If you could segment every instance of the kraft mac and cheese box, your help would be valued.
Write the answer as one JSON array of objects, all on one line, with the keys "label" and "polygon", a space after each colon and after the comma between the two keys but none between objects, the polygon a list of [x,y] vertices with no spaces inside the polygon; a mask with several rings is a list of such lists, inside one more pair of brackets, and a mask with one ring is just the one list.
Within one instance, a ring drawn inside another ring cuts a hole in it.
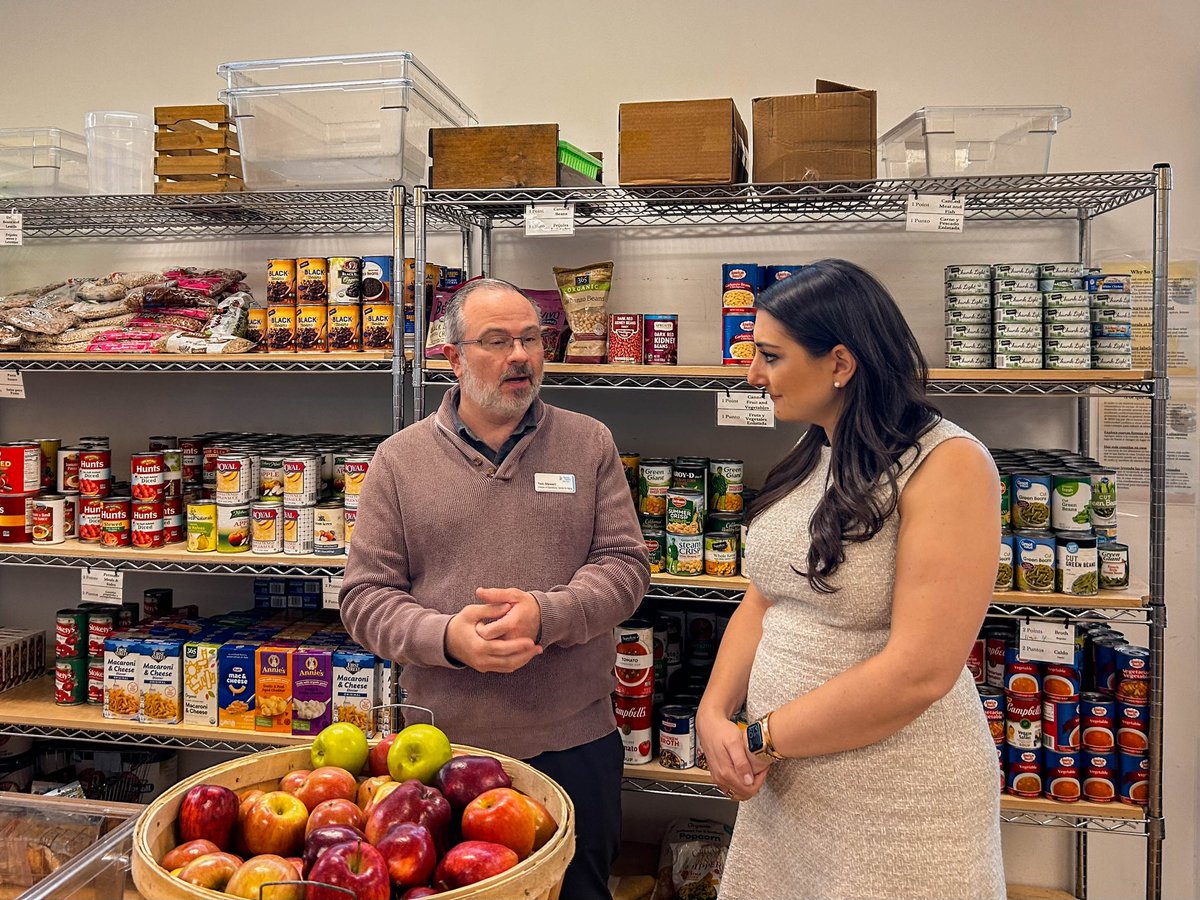
[{"label": "kraft mac and cheese box", "polygon": [[378,716],[373,707],[378,704],[378,682],[375,656],[360,647],[345,644],[334,652],[332,660],[332,694],[333,718],[335,722],[350,722],[360,727],[369,738],[376,736],[378,729]]},{"label": "kraft mac and cheese box", "polygon": [[225,643],[218,650],[218,682],[217,689],[218,727],[254,731],[256,679],[255,674],[255,654],[261,644],[251,641]]},{"label": "kraft mac and cheese box", "polygon": [[325,727],[332,723],[333,675],[334,647],[306,645],[295,650],[292,655],[292,734],[316,736]]},{"label": "kraft mac and cheese box", "polygon": [[143,638],[126,635],[111,635],[104,642],[104,697],[103,714],[105,718],[137,720],[140,709],[140,701],[138,685],[139,662]]},{"label": "kraft mac and cheese box", "polygon": [[198,640],[184,644],[183,677],[183,720],[186,724],[213,727],[218,726],[218,701],[217,697],[218,675],[218,656],[221,645],[220,641]]},{"label": "kraft mac and cheese box", "polygon": [[139,720],[146,723],[167,724],[178,724],[182,719],[182,656],[183,640],[172,638],[152,638],[144,640],[139,657],[139,672],[138,683],[141,705]]},{"label": "kraft mac and cheese box", "polygon": [[290,734],[292,730],[292,662],[293,648],[277,642],[273,642],[257,648],[255,661],[256,695],[256,707],[254,717],[254,730],[258,732],[285,733]]}]

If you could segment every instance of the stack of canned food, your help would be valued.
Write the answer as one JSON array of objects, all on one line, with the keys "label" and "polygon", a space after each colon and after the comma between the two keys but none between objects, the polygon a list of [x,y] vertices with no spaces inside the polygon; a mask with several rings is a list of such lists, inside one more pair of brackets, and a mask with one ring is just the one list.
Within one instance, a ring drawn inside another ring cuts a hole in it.
[{"label": "stack of canned food", "polygon": [[747,498],[743,483],[744,465],[742,460],[693,457],[643,458],[637,452],[622,452],[621,457],[650,555],[651,571],[683,576],[708,575],[725,578],[739,574],[743,564],[744,511]]},{"label": "stack of canned food", "polygon": [[1104,275],[1077,262],[1054,263],[955,264],[945,268],[946,338],[946,363],[949,368],[1052,369],[1129,368],[1128,353],[1108,340],[1130,339],[1130,275]]},{"label": "stack of canned food", "polygon": [[1057,592],[1077,596],[1095,596],[1100,589],[1120,591],[1129,587],[1129,548],[1117,540],[1117,473],[1090,458],[1064,450],[991,450],[1000,475],[1002,532],[995,590],[1002,591],[1016,590],[1043,593]]},{"label": "stack of canned food", "polygon": [[798,264],[769,266],[750,263],[739,263],[722,265],[722,360],[724,365],[750,366],[755,354],[755,347],[753,334],[756,312],[756,301],[759,293],[778,281],[786,279],[804,266]]},{"label": "stack of canned food", "polygon": [[1145,806],[1148,798],[1148,713],[1150,657],[1148,649],[1131,645],[1123,635],[1106,625],[1077,625],[1074,657],[1065,663],[1040,663],[1024,659],[1012,624],[988,622],[975,644],[968,667],[973,672],[998,755],[1004,791],[1019,797],[1044,796],[1061,801],[1123,802]]},{"label": "stack of canned food", "polygon": [[[56,474],[62,441],[58,437],[33,440],[22,440],[0,444],[0,543],[60,543],[76,534],[80,487],[77,468],[72,482],[64,483]],[[80,441],[90,446],[102,442],[107,447],[107,439],[85,438]]]},{"label": "stack of canned food", "polygon": [[103,704],[104,642],[113,632],[136,625],[141,617],[136,601],[116,606],[94,603],[84,603],[77,607],[57,610],[55,624],[55,702],[60,705],[74,705],[86,702],[96,704]]}]

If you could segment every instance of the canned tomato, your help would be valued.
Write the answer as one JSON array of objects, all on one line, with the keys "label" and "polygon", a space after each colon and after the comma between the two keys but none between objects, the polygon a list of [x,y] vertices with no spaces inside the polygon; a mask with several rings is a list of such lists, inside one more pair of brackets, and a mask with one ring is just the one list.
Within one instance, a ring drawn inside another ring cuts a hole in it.
[{"label": "canned tomato", "polygon": [[1116,650],[1117,677],[1116,694],[1117,700],[1124,703],[1143,704],[1149,701],[1150,671],[1151,660],[1149,650],[1143,647],[1127,645]]},{"label": "canned tomato", "polygon": [[1081,794],[1080,767],[1080,755],[1078,751],[1069,751],[1059,752],[1046,749],[1043,753],[1043,765],[1046,797],[1063,802],[1074,802],[1079,800]]},{"label": "canned tomato", "polygon": [[642,533],[649,556],[650,573],[660,573],[665,571],[666,531],[661,528],[650,528],[642,527]]},{"label": "canned tomato", "polygon": [[34,498],[32,508],[32,538],[34,543],[43,544],[56,544],[63,543],[66,537],[65,516],[66,498],[60,494],[46,494]]},{"label": "canned tomato", "polygon": [[90,610],[87,615],[87,651],[86,655],[90,657],[103,656],[105,640],[112,635],[116,628],[116,617],[114,612],[105,610]]},{"label": "canned tomato", "polygon": [[131,504],[130,514],[131,524],[131,543],[134,548],[143,549],[161,548],[164,543],[164,533],[163,506],[161,502],[135,500]]},{"label": "canned tomato", "polygon": [[1051,526],[1055,531],[1082,531],[1086,532],[1090,530],[1091,476],[1084,472],[1065,471],[1052,473]]},{"label": "canned tomato", "polygon": [[110,449],[110,436],[83,436],[78,439],[78,444],[84,448]]},{"label": "canned tomato", "polygon": [[324,258],[298,258],[296,262],[296,299],[298,304],[325,304],[328,299],[327,277],[328,273],[328,261]]},{"label": "canned tomato", "polygon": [[258,502],[253,504],[250,511],[251,525],[251,548],[253,553],[281,553],[283,548],[282,503],[276,502]]},{"label": "canned tomato", "polygon": [[704,535],[704,563],[706,575],[717,577],[730,577],[737,574],[738,564],[738,537],[726,532],[710,532]]},{"label": "canned tomato", "polygon": [[1055,587],[1056,569],[1056,544],[1055,535],[1051,532],[1028,532],[1014,536],[1015,561],[1015,583],[1018,590],[1042,593],[1052,593]]},{"label": "canned tomato", "polygon": [[251,306],[247,311],[247,322],[244,336],[246,340],[250,341],[255,344],[255,351],[266,350],[266,337],[268,330],[268,313],[265,307]]},{"label": "canned tomato", "polygon": [[1080,704],[1082,731],[1081,742],[1084,749],[1091,752],[1106,753],[1112,752],[1116,745],[1117,720],[1116,716],[1117,704],[1110,696],[1097,692],[1081,693]]},{"label": "canned tomato", "polygon": [[314,553],[314,506],[289,506],[285,504],[283,512],[284,530],[284,553],[290,555],[305,555]]},{"label": "canned tomato", "polygon": [[356,304],[361,301],[362,259],[357,257],[333,257],[328,259],[327,287],[329,304],[350,302]]},{"label": "canned tomato", "polygon": [[1002,530],[1000,540],[998,564],[994,591],[1011,591],[1014,587],[1014,538],[1012,534]]},{"label": "canned tomato", "polygon": [[42,484],[42,472],[41,449],[39,444],[30,442],[12,442],[0,445],[0,493],[25,494],[40,491]]},{"label": "canned tomato", "polygon": [[1084,774],[1083,793],[1086,800],[1099,803],[1110,802],[1117,797],[1118,763],[1116,753],[1087,753],[1082,755],[1084,760]]},{"label": "canned tomato", "polygon": [[104,500],[100,498],[81,498],[79,500],[79,508],[77,530],[79,540],[84,543],[101,543],[103,536],[103,508]]},{"label": "canned tomato", "polygon": [[284,459],[284,503],[290,506],[312,506],[316,504],[320,494],[322,480],[321,471],[322,457],[314,456],[289,456]]},{"label": "canned tomato", "polygon": [[345,540],[344,509],[341,501],[329,500],[317,504],[314,513],[314,545],[313,552],[318,555],[340,555],[345,553]]},{"label": "canned tomato", "polygon": [[296,287],[297,261],[293,259],[270,259],[267,264],[266,284],[267,300],[268,304],[295,304],[296,298]]},{"label": "canned tomato", "polygon": [[267,318],[266,349],[272,352],[290,352],[295,350],[296,307],[288,305],[272,305],[267,308]]},{"label": "canned tomato", "polygon": [[345,544],[348,552],[352,542],[352,536],[356,523],[357,513],[358,511],[356,507],[345,507],[344,513]]},{"label": "canned tomato", "polygon": [[345,460],[343,467],[344,491],[345,504],[349,508],[357,508],[359,498],[371,462],[372,456],[348,456]]},{"label": "canned tomato", "polygon": [[1080,670],[1077,666],[1055,663],[1048,663],[1043,665],[1042,672],[1042,690],[1048,699],[1061,700],[1078,700],[1080,694],[1081,680]]},{"label": "canned tomato", "polygon": [[87,647],[87,613],[78,609],[59,609],[56,614],[55,637],[55,656],[61,658],[75,658],[85,656]]},{"label": "canned tomato", "polygon": [[[331,351],[358,351],[362,349],[362,308],[352,302],[341,302],[328,306],[328,346]],[[374,317],[378,320],[378,306],[373,306]],[[392,307],[388,306],[389,314]]]},{"label": "canned tomato", "polygon": [[[394,327],[393,319],[394,313],[392,302],[371,302],[365,300],[361,310],[361,342],[364,350],[386,350],[392,348]],[[338,307],[339,311],[345,307]]]},{"label": "canned tomato", "polygon": [[666,514],[666,531],[673,534],[692,535],[701,535],[703,515],[703,496],[697,491],[673,489],[667,493]]},{"label": "canned tomato", "polygon": [[1011,511],[1013,527],[1015,531],[1035,531],[1047,528],[1050,522],[1050,512],[1052,480],[1049,475],[1025,472],[1012,474],[1012,498]]},{"label": "canned tomato", "polygon": [[650,622],[639,619],[630,619],[614,628],[616,692],[625,696],[648,697],[654,693],[654,646],[653,627]]},{"label": "canned tomato", "polygon": [[747,309],[723,309],[722,314],[722,364],[728,366],[750,366],[757,350],[754,341],[754,330],[757,311],[752,308]]},{"label": "canned tomato", "polygon": [[94,448],[79,451],[79,492],[82,497],[106,497],[111,487],[111,451],[107,449]]},{"label": "canned tomato", "polygon": [[186,528],[187,550],[191,552],[207,552],[216,551],[218,544],[217,521],[217,506],[215,502],[207,501],[197,501],[186,504]]},{"label": "canned tomato", "polygon": [[638,508],[640,514],[662,518],[666,516],[667,494],[671,486],[672,476],[672,462],[663,458],[648,458],[642,460],[639,467],[639,493]]},{"label": "canned tomato", "polygon": [[613,697],[614,713],[624,749],[624,765],[638,765],[648,763],[651,758],[651,721],[652,699],[650,695],[632,697],[617,693]]},{"label": "canned tomato", "polygon": [[79,477],[79,459],[82,448],[75,446],[60,449],[57,454],[56,488],[59,493],[76,493],[80,490]]},{"label": "canned tomato", "polygon": [[151,501],[162,502],[165,490],[165,471],[164,456],[162,452],[145,452],[131,455],[131,469],[130,490],[133,501]]},{"label": "canned tomato", "polygon": [[678,337],[678,323],[677,316],[673,314],[647,314],[643,317],[645,333],[644,359],[646,365],[677,365]]},{"label": "canned tomato", "polygon": [[987,685],[978,685],[977,688],[993,742],[997,744],[1004,744],[1006,739],[1005,730],[1006,708],[1004,692],[998,688]]},{"label": "canned tomato", "polygon": [[217,504],[217,552],[230,553],[247,552],[250,548],[250,509],[248,504],[239,504],[225,505]]},{"label": "canned tomato", "polygon": [[308,304],[297,306],[296,313],[296,324],[295,341],[297,351],[318,351],[323,352],[328,350],[327,309],[325,303],[319,304]]},{"label": "canned tomato", "polygon": [[101,512],[101,545],[108,547],[125,547],[130,546],[131,540],[130,525],[131,505],[131,497],[107,497],[102,499]]},{"label": "canned tomato", "polygon": [[1097,551],[1099,568],[1100,588],[1107,590],[1126,590],[1129,586],[1129,546],[1114,541],[1098,544]]},{"label": "canned tomato", "polygon": [[77,705],[85,702],[87,698],[87,658],[82,658],[56,659],[55,672],[55,704],[60,705]]},{"label": "canned tomato", "polygon": [[1118,770],[1120,781],[1120,790],[1119,799],[1125,803],[1144,806],[1148,804],[1149,788],[1149,759],[1144,756],[1124,753],[1120,753],[1118,759]]},{"label": "canned tomato", "polygon": [[1005,766],[1006,782],[1006,790],[1010,795],[1025,797],[1040,797],[1042,792],[1041,764],[1039,759],[1014,761],[1010,758]]},{"label": "canned tomato", "polygon": [[1042,720],[1042,744],[1047,749],[1063,752],[1079,750],[1080,745],[1080,727],[1079,704],[1077,700],[1059,700],[1047,698],[1043,701]]},{"label": "canned tomato", "polygon": [[739,459],[714,459],[709,462],[708,469],[709,501],[707,509],[713,512],[727,512],[740,513],[744,507],[743,498],[744,462]]},{"label": "canned tomato", "polygon": [[614,313],[609,316],[608,341],[608,362],[615,364],[626,364],[641,365],[644,360],[644,326],[642,314]]},{"label": "canned tomato", "polygon": [[668,574],[683,576],[700,575],[703,570],[703,540],[701,534],[681,534],[666,532],[666,570]]},{"label": "canned tomato", "polygon": [[1144,755],[1148,749],[1148,706],[1143,704],[1122,703],[1118,707],[1116,742],[1119,752],[1140,755]]},{"label": "canned tomato", "polygon": [[687,769],[695,766],[696,741],[695,716],[697,711],[693,707],[675,705],[663,707],[660,713],[659,726],[659,764],[665,768],[674,769]]},{"label": "canned tomato", "polygon": [[87,690],[86,701],[90,704],[103,704],[104,696],[104,675],[105,669],[103,655],[89,658],[87,665]]},{"label": "canned tomato", "polygon": [[985,645],[985,683],[991,687],[1003,689],[1005,685],[1005,651],[1010,639],[1010,634],[1007,628],[1000,626],[991,626],[984,629]]},{"label": "canned tomato", "polygon": [[1090,535],[1069,533],[1057,535],[1056,547],[1055,587],[1059,592],[1076,596],[1094,596],[1098,593],[1099,577],[1096,538]]},{"label": "canned tomato", "polygon": [[255,485],[253,478],[253,465],[250,457],[246,455],[230,455],[218,456],[216,463],[216,482],[215,499],[218,504],[229,505],[250,503],[254,495]]},{"label": "canned tomato", "polygon": [[1040,666],[1037,662],[1024,660],[1020,656],[1019,642],[1013,640],[1006,644],[1005,651],[1005,688],[1008,692],[1025,696],[1039,695],[1041,691]]}]

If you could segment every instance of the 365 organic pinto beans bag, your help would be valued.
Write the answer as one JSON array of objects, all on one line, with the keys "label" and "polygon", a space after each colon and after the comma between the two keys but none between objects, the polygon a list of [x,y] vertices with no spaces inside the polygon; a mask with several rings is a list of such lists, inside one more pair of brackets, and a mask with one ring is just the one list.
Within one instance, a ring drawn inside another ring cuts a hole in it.
[{"label": "365 organic pinto beans bag", "polygon": [[568,363],[602,363],[606,362],[608,321],[607,306],[614,264],[610,261],[577,268],[553,268],[571,332],[564,361]]}]

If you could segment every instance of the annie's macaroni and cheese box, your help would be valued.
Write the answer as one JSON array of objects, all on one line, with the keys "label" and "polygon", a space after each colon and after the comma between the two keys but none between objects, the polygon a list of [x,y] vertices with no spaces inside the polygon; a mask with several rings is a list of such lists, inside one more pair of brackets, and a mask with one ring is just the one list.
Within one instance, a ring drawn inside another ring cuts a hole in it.
[{"label": "annie's macaroni and cheese box", "polygon": [[360,727],[369,738],[377,734],[377,714],[372,708],[378,704],[379,690],[375,656],[359,647],[351,646],[341,646],[332,655],[332,696],[333,718],[334,722],[350,722]]},{"label": "annie's macaroni and cheese box", "polygon": [[219,642],[201,640],[185,643],[183,653],[183,711],[185,724],[213,727],[218,726],[218,703],[217,699]]},{"label": "annie's macaroni and cheese box", "polygon": [[104,666],[104,697],[103,714],[105,718],[135,720],[139,717],[140,705],[138,684],[139,662],[143,638],[123,635],[112,635],[105,639]]},{"label": "annie's macaroni and cheese box", "polygon": [[333,659],[334,647],[305,645],[295,650],[292,655],[292,733],[296,735],[315,735],[332,722]]},{"label": "annie's macaroni and cheese box", "polygon": [[256,707],[254,717],[254,730],[258,732],[283,733],[290,734],[292,730],[292,662],[293,648],[273,642],[257,648],[255,661],[256,695]]},{"label": "annie's macaroni and cheese box", "polygon": [[141,704],[140,721],[159,724],[178,724],[182,719],[182,640],[168,638],[144,640],[139,657],[139,673],[138,682]]},{"label": "annie's macaroni and cheese box", "polygon": [[218,673],[217,694],[219,727],[254,731],[256,681],[255,672],[255,654],[261,645],[258,641],[243,641],[223,644],[218,651]]}]

